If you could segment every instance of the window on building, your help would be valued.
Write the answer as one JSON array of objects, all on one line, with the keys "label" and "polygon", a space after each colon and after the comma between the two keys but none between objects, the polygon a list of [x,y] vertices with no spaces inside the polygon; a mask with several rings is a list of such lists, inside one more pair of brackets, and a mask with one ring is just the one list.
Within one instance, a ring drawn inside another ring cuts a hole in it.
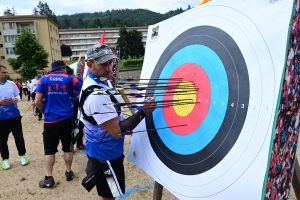
[{"label": "window on building", "polygon": [[73,33],[72,37],[76,37],[75,33],[74,35]]},{"label": "window on building", "polygon": [[55,52],[53,47],[52,50],[52,54],[55,55]]},{"label": "window on building", "polygon": [[92,35],[90,34],[86,34],[87,37],[90,37]]},{"label": "window on building", "polygon": [[6,48],[6,53],[7,55],[14,54],[14,48],[10,47],[11,48]]},{"label": "window on building", "polygon": [[2,35],[1,31],[0,34],[1,35]]},{"label": "window on building", "polygon": [[0,47],[3,47],[3,44],[0,44]]},{"label": "window on building", "polygon": [[16,23],[9,23],[9,28],[12,29],[17,29],[17,27]]},{"label": "window on building", "polygon": [[118,33],[114,33],[114,36],[118,36]]},{"label": "window on building", "polygon": [[56,35],[58,35],[57,28],[56,30]]},{"label": "window on building", "polygon": [[107,33],[107,36],[111,36],[113,34],[111,33]]},{"label": "window on building", "polygon": [[88,39],[87,42],[92,42],[92,40],[90,39]]},{"label": "window on building", "polygon": [[4,37],[4,41],[7,42],[15,42],[17,38],[17,35],[7,35],[5,36]]},{"label": "window on building", "polygon": [[108,42],[112,42],[112,39],[108,39]]},{"label": "window on building", "polygon": [[84,34],[79,34],[79,37],[84,37]]},{"label": "window on building", "polygon": [[15,22],[13,23],[2,23],[3,30],[8,30],[15,29],[16,31],[17,27]]},{"label": "window on building", "polygon": [[1,60],[5,60],[5,56],[1,56]]},{"label": "window on building", "polygon": [[53,43],[53,37],[51,37],[51,43]]},{"label": "window on building", "polygon": [[50,24],[50,30],[52,33],[52,26]]},{"label": "window on building", "polygon": [[84,43],[86,41],[84,40],[80,40],[80,43]]},{"label": "window on building", "polygon": [[100,34],[95,33],[94,36],[98,36]]},{"label": "window on building", "polygon": [[85,49],[85,46],[80,46],[81,49]]},{"label": "window on building", "polygon": [[57,46],[59,46],[59,41],[57,39]]}]

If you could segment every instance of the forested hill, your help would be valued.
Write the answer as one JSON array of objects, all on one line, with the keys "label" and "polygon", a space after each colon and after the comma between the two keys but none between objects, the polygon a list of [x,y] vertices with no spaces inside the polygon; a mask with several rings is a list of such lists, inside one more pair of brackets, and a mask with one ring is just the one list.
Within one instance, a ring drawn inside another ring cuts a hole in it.
[{"label": "forested hill", "polygon": [[126,27],[142,26],[146,26],[154,24],[164,20],[188,10],[192,8],[188,5],[187,9],[177,8],[176,10],[172,10],[164,14],[157,13],[149,10],[143,9],[130,9],[114,10],[102,12],[88,13],[78,13],[70,15],[65,15],[57,16],[58,21],[61,29],[74,28],[96,28],[115,27],[128,26]]}]

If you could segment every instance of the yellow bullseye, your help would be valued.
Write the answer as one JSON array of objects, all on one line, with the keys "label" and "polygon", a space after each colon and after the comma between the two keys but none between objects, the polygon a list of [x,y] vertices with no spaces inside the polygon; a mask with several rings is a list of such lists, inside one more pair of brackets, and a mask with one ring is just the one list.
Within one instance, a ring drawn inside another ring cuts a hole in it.
[{"label": "yellow bullseye", "polygon": [[[184,104],[186,105],[178,105],[174,106],[175,113],[179,116],[184,117],[190,114],[194,108],[195,106],[196,99],[196,95],[195,88],[193,83],[188,81],[183,81],[183,82],[179,84],[176,90],[174,95],[173,100],[175,100],[174,104],[179,104],[177,103]],[[188,92],[183,92],[186,91]]]}]

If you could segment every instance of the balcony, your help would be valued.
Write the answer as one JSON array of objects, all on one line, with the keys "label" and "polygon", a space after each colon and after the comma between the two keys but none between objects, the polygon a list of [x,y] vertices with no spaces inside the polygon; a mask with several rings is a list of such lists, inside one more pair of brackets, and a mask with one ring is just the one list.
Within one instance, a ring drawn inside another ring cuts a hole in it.
[{"label": "balcony", "polygon": [[34,29],[26,28],[18,28],[17,31],[18,34],[22,34],[21,33],[23,29],[29,29],[31,33],[32,32],[34,34],[35,34],[35,30]]}]

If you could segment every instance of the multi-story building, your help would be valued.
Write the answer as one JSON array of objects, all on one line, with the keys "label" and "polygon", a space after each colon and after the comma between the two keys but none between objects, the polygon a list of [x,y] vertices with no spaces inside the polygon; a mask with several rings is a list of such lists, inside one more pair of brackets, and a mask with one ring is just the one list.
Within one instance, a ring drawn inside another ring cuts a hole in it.
[{"label": "multi-story building", "polygon": [[[91,28],[79,29],[75,29],[69,28],[71,29],[59,29],[60,44],[64,44],[70,46],[72,53],[71,59],[72,58],[76,60],[79,56],[81,52],[82,57],[84,57],[88,48],[88,47],[93,45],[99,41],[104,31],[105,31],[105,38],[104,43],[110,46],[112,46],[116,47],[117,40],[119,37],[119,28]],[[143,38],[142,37],[142,42],[146,43],[148,28],[148,26],[144,26],[142,27],[127,27],[128,30],[132,29],[136,29],[141,32],[142,32]]]},{"label": "multi-story building", "polygon": [[48,66],[44,68],[48,68],[54,60],[60,60],[61,58],[59,35],[58,25],[53,21],[46,16],[34,15],[14,15],[10,14],[7,16],[1,16],[0,19],[0,64],[7,67],[11,78],[16,78],[20,76],[17,73],[13,71],[7,60],[9,58],[15,58],[18,56],[14,54],[14,43],[20,34],[22,29],[29,29],[37,38],[39,42],[49,54],[48,60],[49,62]]}]

